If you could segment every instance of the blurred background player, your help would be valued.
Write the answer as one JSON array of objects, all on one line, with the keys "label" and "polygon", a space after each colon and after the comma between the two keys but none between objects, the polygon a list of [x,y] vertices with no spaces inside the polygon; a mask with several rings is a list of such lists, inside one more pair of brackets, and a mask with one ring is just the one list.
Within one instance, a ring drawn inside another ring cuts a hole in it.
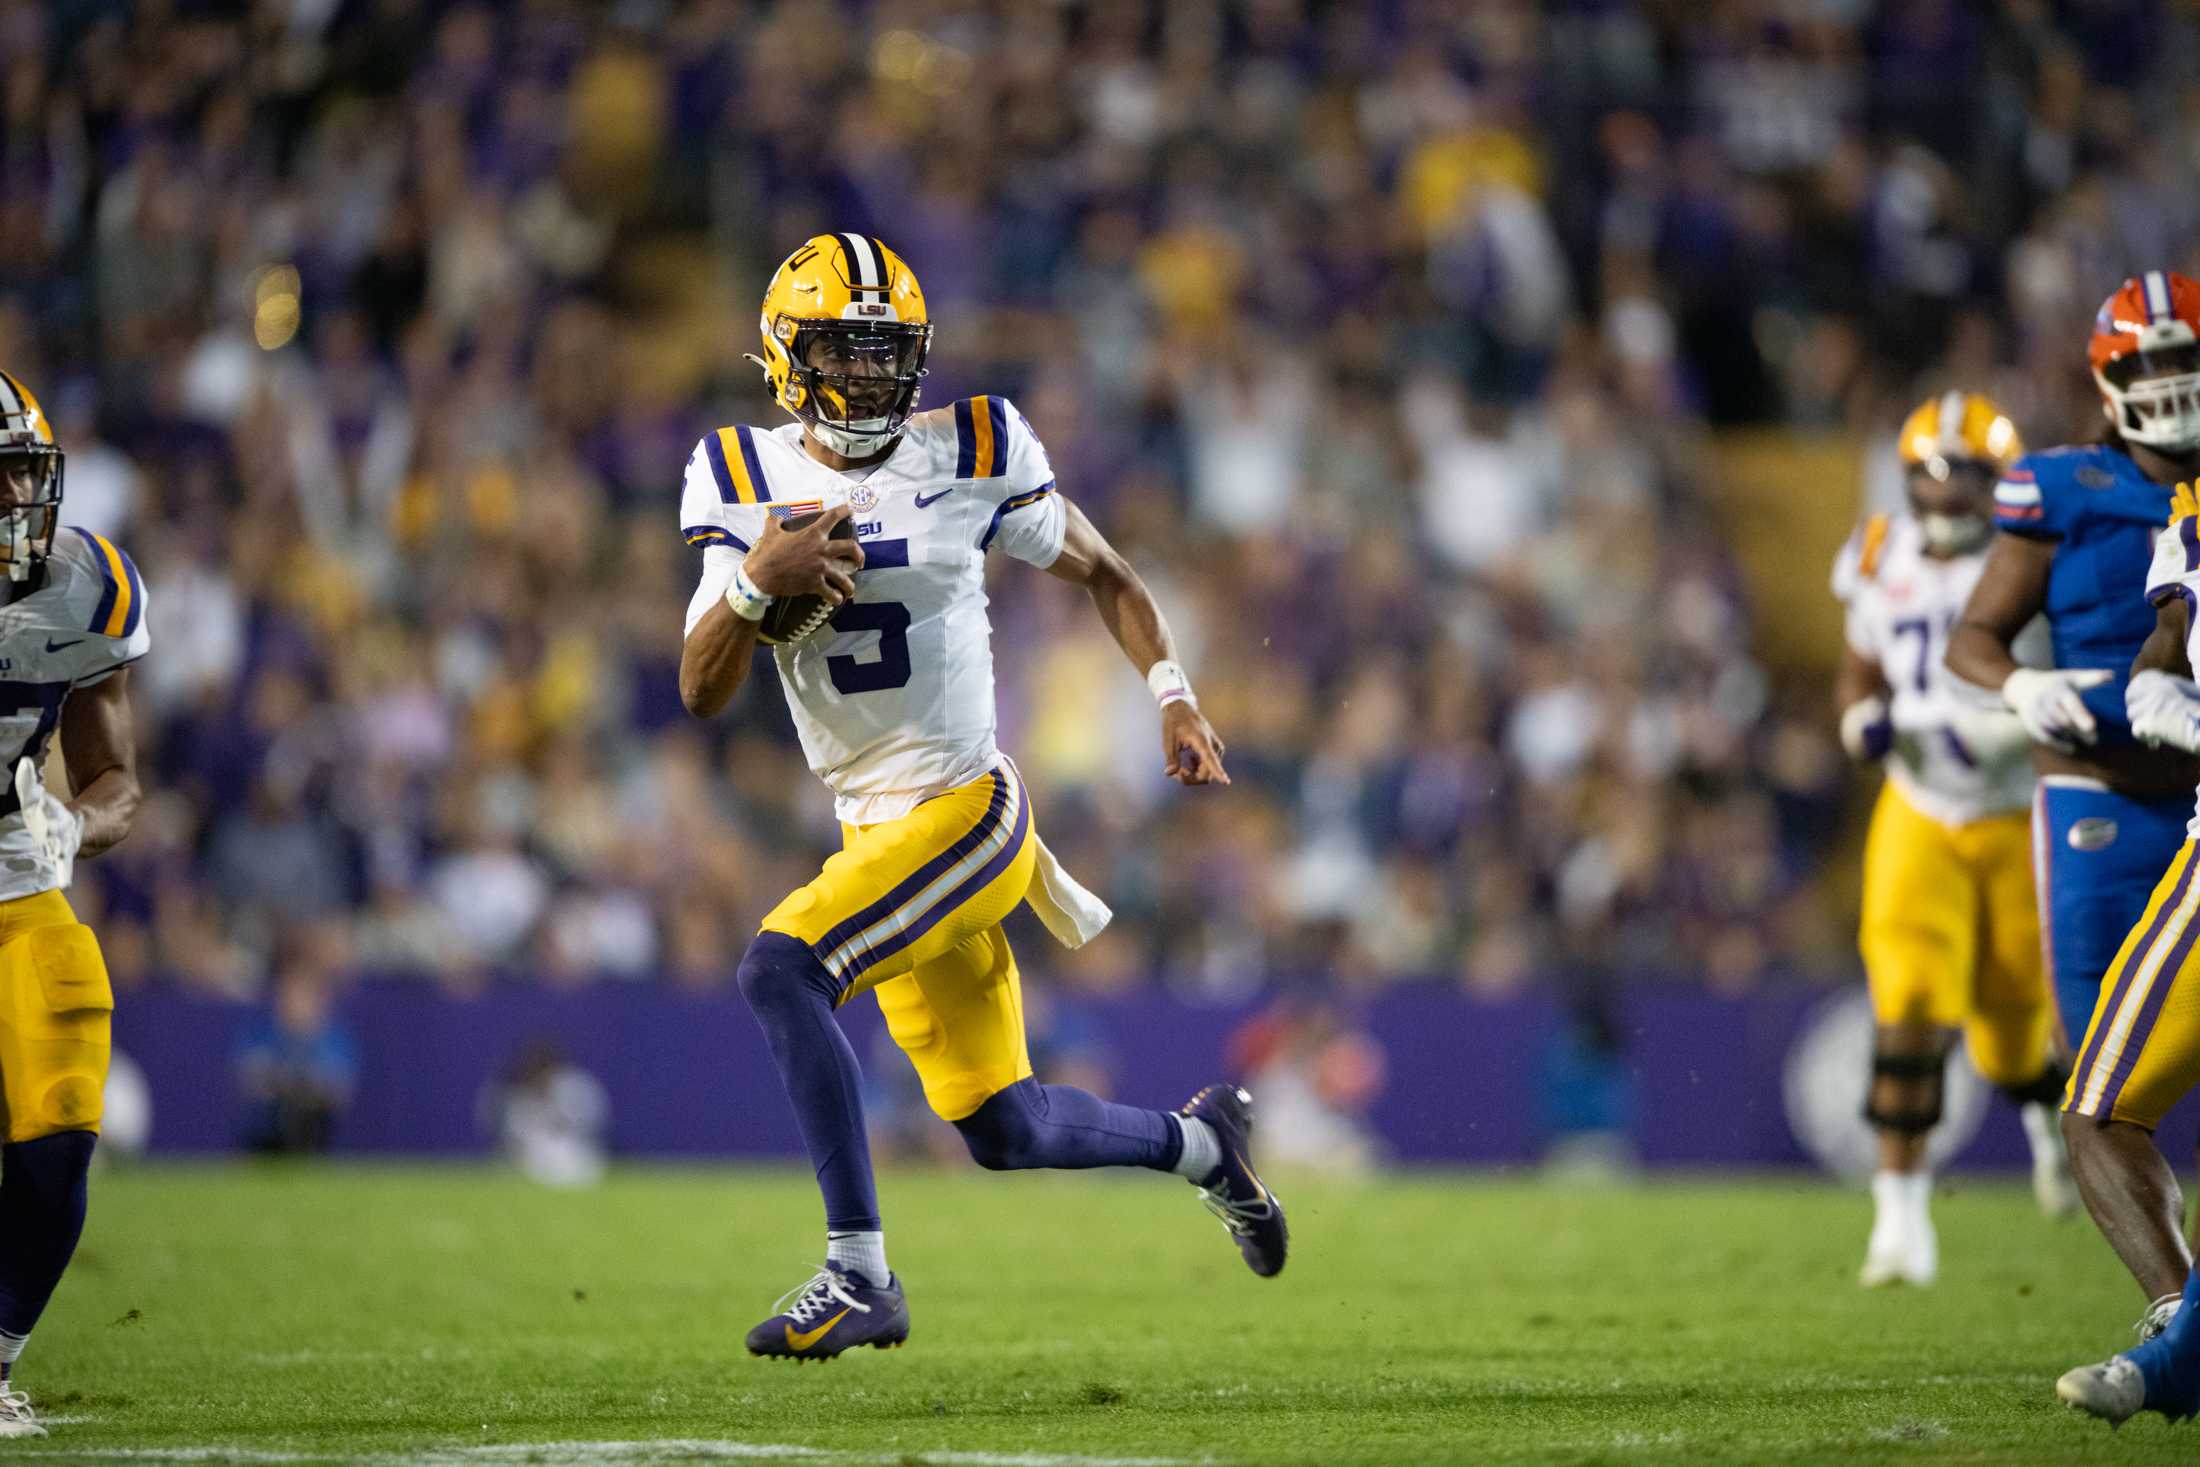
[{"label": "blurred background player", "polygon": [[[1842,745],[1858,763],[1885,763],[1886,776],[1866,842],[1861,944],[1877,1022],[1867,1116],[1879,1134],[1879,1162],[1872,1186],[1876,1216],[1860,1278],[1862,1284],[1930,1284],[1937,1274],[1937,1241],[1929,1213],[1928,1133],[1940,1121],[1951,1030],[1962,1025],[1976,1068],[2020,1106],[2040,1205],[2051,1215],[2066,1215],[2076,1204],[2053,1112],[2068,1073],[2056,1049],[2053,1004],[2044,971],[2030,855],[2030,806],[2034,782],[2026,730],[2014,714],[1980,704],[1942,665],[1946,639],[1987,560],[1995,480],[2022,451],[2011,420],[1983,396],[1951,391],[1919,405],[1899,430],[1910,512],[1873,516],[1853,535],[1836,562],[1833,590],[1846,607],[1846,645],[1837,683]],[[2036,624],[2019,638],[2020,661],[2045,662],[2045,630]]]},{"label": "blurred background player", "polygon": [[[24,1394],[12,1388],[14,1366],[74,1252],[87,1209],[86,1178],[101,1118],[114,998],[98,942],[64,898],[76,858],[106,850],[126,835],[140,801],[128,697],[128,667],[150,647],[144,588],[133,563],[112,542],[82,529],[60,530],[64,458],[38,401],[13,376],[0,371],[0,551],[8,616],[0,627],[0,745],[14,776],[0,803],[0,1114],[6,1129],[0,1152],[0,1436],[44,1436]],[[72,798],[65,800],[43,788],[39,771],[57,731]]]},{"label": "blurred background player", "polygon": [[[2200,317],[2200,287],[2177,273],[2155,270],[2127,280],[2102,304],[2093,326],[2088,354],[2109,426],[2100,442],[2028,454],[2008,471],[1994,493],[1999,533],[1946,654],[1949,668],[1965,681],[2000,690],[2033,739],[2042,782],[2035,806],[2038,899],[2046,927],[2049,970],[2065,1036],[2086,1032],[2105,975],[2182,841],[2199,762],[2179,749],[2149,747],[2133,738],[2125,710],[2123,681],[2156,623],[2142,595],[2155,537],[2168,515],[2169,487],[2200,465],[2200,367],[2194,344]],[[2149,1138],[2065,1121],[2073,1173],[2094,1218],[2153,1209],[2134,1188],[2175,1182],[2148,1172]],[[2190,1255],[2178,1234],[2105,1228],[2153,1303],[2142,1328],[2158,1328],[2184,1283]],[[2012,650],[2021,631],[2043,612],[2051,629],[2053,667],[2022,668]]]},{"label": "blurred background player", "polygon": [[[2153,1142],[2153,1132],[2170,1107],[2200,1084],[2200,881],[2200,813],[2195,813],[2181,848],[2159,881],[2142,918],[2129,934],[2106,980],[2072,1079],[2066,1106],[2074,1142],[2080,1134],[2098,1138],[2097,1157],[2087,1173],[2086,1200],[2102,1230],[2135,1270],[2187,1250],[2181,1232],[2182,1200],[2173,1171]],[[2200,597],[2200,500],[2191,484],[2176,486],[2170,527],[2157,541],[2144,596],[2155,607],[2156,623],[2128,686],[2127,700],[2132,731],[2142,741],[2200,754],[2200,686],[2192,682],[2196,597]],[[2152,1335],[2131,1352],[2064,1374],[2057,1392],[2068,1404],[2118,1424],[2146,1408],[2180,1419],[2200,1410],[2200,1274],[2191,1273],[2189,1253],[2181,1294],[2159,1302],[2146,1321]],[[2181,393],[2200,408],[2200,357],[2194,357]],[[2141,1278],[2153,1288],[2159,1272]]]},{"label": "blurred background player", "polygon": [[685,540],[705,551],[703,577],[688,611],[679,693],[691,714],[715,717],[744,681],[776,598],[821,597],[821,606],[774,651],[808,764],[834,791],[844,844],[818,875],[768,913],[740,964],[737,981],[766,1034],[826,1199],[826,1265],[747,1336],[754,1355],[828,1359],[856,1345],[898,1346],[910,1329],[901,1283],[888,1267],[861,1102],[861,1071],[833,1011],[858,992],[875,991],[892,1035],[918,1069],[928,1101],[986,1168],[1138,1166],[1185,1175],[1229,1229],[1254,1272],[1272,1276],[1285,1263],[1285,1217],[1251,1168],[1249,1097],[1231,1085],[1208,1086],[1177,1114],[1113,1104],[1072,1086],[1038,1084],[1029,1063],[1018,971],[1000,923],[1027,900],[1056,937],[1074,947],[1096,936],[1110,914],[1062,870],[1039,839],[1019,772],[998,750],[984,562],[993,548],[1087,588],[1103,623],[1146,680],[1160,709],[1165,772],[1187,786],[1227,782],[1220,741],[1199,709],[1159,608],[1132,568],[1058,491],[1044,448],[1010,401],[982,395],[913,417],[933,327],[909,266],[874,238],[849,232],[810,238],[775,271],[763,300],[761,360],[775,399],[796,421],[772,431],[740,426],[707,434],[689,461],[681,511]]}]

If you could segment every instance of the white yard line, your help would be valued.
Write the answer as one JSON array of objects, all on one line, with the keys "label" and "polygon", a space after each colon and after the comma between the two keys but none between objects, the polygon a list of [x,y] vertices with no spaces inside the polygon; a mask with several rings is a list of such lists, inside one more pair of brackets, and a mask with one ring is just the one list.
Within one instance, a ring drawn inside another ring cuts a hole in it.
[{"label": "white yard line", "polygon": [[694,1460],[755,1461],[802,1461],[825,1467],[897,1467],[904,1463],[920,1463],[927,1467],[1205,1467],[1208,1459],[902,1449],[882,1452],[829,1449],[792,1444],[712,1439],[669,1439],[661,1440],[577,1442],[516,1442],[381,1453],[343,1454],[274,1451],[238,1446],[155,1448],[37,1448],[7,1452],[15,1460],[87,1462],[231,1462],[251,1464],[404,1463],[443,1467],[505,1461],[556,1467],[582,1463],[592,1467]]}]

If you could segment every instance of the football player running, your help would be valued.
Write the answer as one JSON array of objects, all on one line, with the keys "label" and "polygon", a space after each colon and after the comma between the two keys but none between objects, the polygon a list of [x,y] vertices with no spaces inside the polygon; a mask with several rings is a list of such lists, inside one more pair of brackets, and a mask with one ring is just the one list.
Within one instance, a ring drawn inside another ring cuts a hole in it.
[{"label": "football player running", "polygon": [[861,1108],[858,1064],[833,1012],[858,993],[874,992],[894,1039],[917,1068],[929,1105],[958,1129],[978,1164],[995,1169],[1137,1166],[1186,1176],[1225,1224],[1254,1273],[1273,1276],[1286,1262],[1285,1213],[1252,1168],[1250,1096],[1230,1085],[1209,1086],[1176,1112],[1139,1109],[1034,1080],[1026,1049],[1018,971],[1000,924],[1026,901],[1056,938],[1074,947],[1096,934],[1109,915],[1046,851],[1019,771],[997,748],[984,560],[996,550],[1080,585],[1159,703],[1164,772],[1184,785],[1227,784],[1223,743],[1201,713],[1159,608],[1137,574],[1057,488],[1042,445],[1010,401],[985,395],[914,414],[932,328],[910,267],[874,238],[850,233],[810,238],[773,275],[762,306],[763,367],[773,399],[796,420],[775,430],[738,426],[706,435],[688,464],[681,511],[685,539],[704,550],[703,578],[689,608],[680,677],[683,704],[699,718],[717,715],[742,683],[779,598],[822,597],[823,627],[793,626],[772,650],[808,764],[835,793],[844,846],[766,917],[738,966],[738,983],[765,1033],[823,1192],[828,1238],[824,1266],[747,1335],[756,1355],[824,1360],[858,1345],[897,1346],[910,1332],[903,1286],[888,1264]]},{"label": "football player running", "polygon": [[[1853,535],[1835,565],[1834,591],[1845,606],[1846,646],[1837,684],[1842,745],[1858,763],[1885,762],[1886,777],[1866,839],[1861,944],[1877,1025],[1866,1116],[1878,1132],[1879,1165],[1872,1184],[1876,1216],[1859,1282],[1930,1284],[1937,1274],[1937,1241],[1929,1211],[1928,1134],[1941,1118],[1945,1065],[1955,1028],[1962,1027],[1976,1068],[2018,1103],[2033,1153],[2035,1193],[2049,1215],[2065,1215],[2077,1206],[2054,1115],[2068,1072],[2055,1051],[2053,1007],[2044,972],[2030,858],[2031,770],[2028,735],[2015,715],[1960,686],[1941,664],[1946,638],[1985,563],[1996,478],[2022,451],[2013,423],[1981,395],[1952,392],[1919,405],[1899,430],[1910,513],[1874,516]],[[2036,665],[2046,648],[2020,647]],[[2044,641],[2038,628],[2019,641]]]},{"label": "football player running", "polygon": [[[2126,1246],[2116,1229],[2145,1232],[2164,1251],[2176,1242],[2181,1200],[2167,1162],[2152,1144],[2152,1133],[2166,1111],[2200,1082],[2200,888],[2194,881],[2200,855],[2200,813],[2195,813],[2182,845],[2122,948],[2083,1045],[2066,1104],[2068,1118],[2116,1140],[2104,1159],[2131,1168],[2127,1186],[2107,1194],[2117,1206],[2094,1214],[2121,1252]],[[2200,499],[2188,483],[2175,489],[2169,532],[2158,540],[2145,594],[2156,608],[2157,629],[2144,648],[2126,694],[2132,729],[2141,740],[2200,754],[2200,688],[2190,677],[2200,650],[2200,630],[2193,613],[2200,590]],[[2066,1372],[2057,1392],[2066,1403],[2117,1424],[2145,1409],[2184,1419],[2200,1409],[2200,1272],[2189,1269],[2181,1290],[2152,1337],[2112,1360]],[[2185,410],[2200,414],[2200,356],[2193,358]]]},{"label": "football player running", "polygon": [[[1946,657],[1958,677],[2000,692],[2031,733],[2042,778],[2033,816],[2039,891],[2050,972],[2065,1036],[2086,1034],[2099,1002],[2121,1007],[2132,978],[2121,957],[2163,871],[2182,848],[2199,761],[2181,749],[2138,741],[2126,709],[2124,681],[2157,622],[2141,593],[2174,485],[2200,465],[2200,285],[2172,272],[2152,271],[2124,282],[2097,314],[2088,351],[2109,427],[2100,443],[2029,454],[2007,472],[1995,492],[1998,534]],[[2152,1302],[2140,1325],[2143,1335],[2158,1332],[2176,1306],[2192,1257],[2179,1229],[2177,1183],[2144,1127],[2114,1119],[2099,1095],[2062,1118],[2074,1175],[2087,1208]],[[2053,666],[2021,667],[2010,648],[2023,628],[2044,611],[2052,636]],[[2073,1094],[2102,1059],[2091,1039],[2078,1049]]]},{"label": "football player running", "polygon": [[[113,999],[99,944],[64,897],[77,859],[99,853],[125,837],[139,804],[126,669],[150,647],[145,589],[130,558],[101,535],[59,525],[65,458],[36,399],[15,377],[0,371],[0,597],[0,747],[11,773],[0,799],[0,1113],[6,1132],[0,1151],[0,1437],[45,1436],[26,1398],[12,1383],[15,1364],[74,1252],[86,1214],[88,1169],[102,1117]],[[73,797],[65,800],[42,787],[40,771],[56,732]]]}]

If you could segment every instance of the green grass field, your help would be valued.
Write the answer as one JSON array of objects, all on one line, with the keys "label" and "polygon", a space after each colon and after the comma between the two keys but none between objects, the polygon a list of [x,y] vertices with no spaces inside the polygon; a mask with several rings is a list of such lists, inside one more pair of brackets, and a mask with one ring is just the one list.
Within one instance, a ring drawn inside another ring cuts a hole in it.
[{"label": "green grass field", "polygon": [[453,1463],[665,1462],[722,1459],[894,1464],[1303,1463],[2188,1463],[2200,1458],[2200,1430],[2147,1417],[2118,1433],[2063,1411],[2050,1390],[2060,1368],[2122,1347],[2142,1301],[2085,1222],[2047,1224],[2015,1187],[1958,1183],[1939,1203],[1945,1276],[1934,1291],[1863,1294],[1851,1281],[1868,1218],[1865,1199],[1806,1179],[1666,1183],[1599,1192],[1452,1174],[1367,1185],[1286,1180],[1296,1251],[1280,1279],[1255,1280],[1183,1185],[1152,1177],[890,1173],[884,1179],[893,1259],[912,1292],[910,1347],[802,1367],[749,1360],[740,1336],[814,1261],[819,1218],[807,1177],[783,1170],[631,1170],[592,1193],[555,1194],[467,1169],[145,1169],[100,1177],[80,1258],[27,1354],[20,1378],[54,1425],[47,1441],[0,1444],[0,1454],[45,1460],[305,1461],[388,1454]]}]

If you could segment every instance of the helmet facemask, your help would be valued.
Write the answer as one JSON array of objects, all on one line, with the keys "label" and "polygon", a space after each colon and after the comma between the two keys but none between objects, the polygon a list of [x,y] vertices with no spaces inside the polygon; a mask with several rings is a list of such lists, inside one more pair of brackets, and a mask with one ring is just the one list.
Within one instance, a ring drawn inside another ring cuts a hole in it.
[{"label": "helmet facemask", "polygon": [[2097,370],[2095,375],[2112,420],[2124,440],[2176,455],[2200,449],[2200,345],[2184,322],[2171,321],[2149,329],[2149,333],[2175,338],[2161,345],[2129,352]]},{"label": "helmet facemask", "polygon": [[787,348],[791,361],[786,397],[793,412],[826,447],[850,458],[868,457],[885,449],[902,430],[915,408],[932,330],[931,325],[859,320],[807,320],[793,322],[795,330]]},{"label": "helmet facemask", "polygon": [[16,444],[0,444],[0,560],[10,581],[20,583],[31,579],[38,561],[49,554],[58,526],[58,514],[63,492],[63,453],[52,444]]},{"label": "helmet facemask", "polygon": [[1930,553],[1943,558],[1964,555],[1984,548],[1993,536],[1992,495],[1998,472],[1995,465],[1974,459],[1948,458],[1936,453],[1908,467],[1907,492],[1911,508]]}]

